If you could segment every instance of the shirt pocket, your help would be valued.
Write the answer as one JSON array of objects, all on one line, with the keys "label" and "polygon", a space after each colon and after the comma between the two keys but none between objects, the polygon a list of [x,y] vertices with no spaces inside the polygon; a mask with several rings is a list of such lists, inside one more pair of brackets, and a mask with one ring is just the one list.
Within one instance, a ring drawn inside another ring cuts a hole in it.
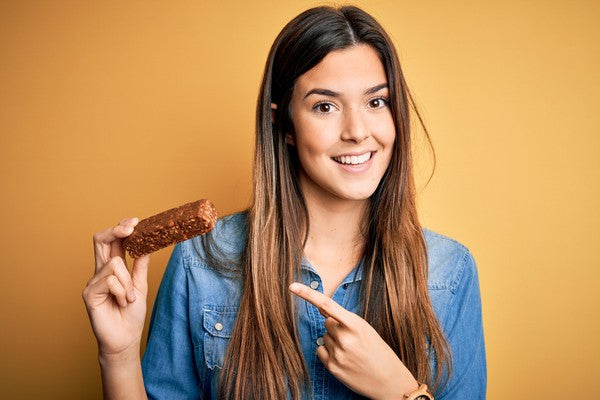
[{"label": "shirt pocket", "polygon": [[204,346],[204,355],[206,366],[210,369],[218,368],[222,369],[226,352],[234,327],[238,311],[238,307],[212,306],[204,306],[203,313]]}]

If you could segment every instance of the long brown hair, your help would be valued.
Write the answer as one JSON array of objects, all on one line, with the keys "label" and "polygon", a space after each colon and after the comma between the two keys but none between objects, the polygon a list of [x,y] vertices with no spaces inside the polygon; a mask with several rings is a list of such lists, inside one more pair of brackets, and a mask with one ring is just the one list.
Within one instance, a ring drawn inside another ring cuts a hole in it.
[{"label": "long brown hair", "polygon": [[[390,38],[373,17],[356,7],[318,7],[307,10],[288,23],[275,40],[267,59],[257,104],[253,186],[253,200],[248,212],[248,238],[240,264],[242,292],[238,314],[221,373],[219,390],[221,399],[283,399],[290,393],[295,400],[311,386],[297,335],[294,300],[287,287],[300,275],[300,264],[309,221],[298,179],[299,162],[294,147],[286,144],[285,135],[294,129],[288,111],[296,79],[319,63],[329,52],[360,44],[368,44],[376,50],[385,68],[389,89],[391,109],[397,134],[390,164],[371,200],[364,231],[366,240],[360,292],[363,316],[378,332],[416,378],[436,388],[451,372],[451,359],[447,342],[432,309],[427,287],[428,265],[426,245],[417,214],[411,150],[410,107],[414,110],[430,144],[430,139],[405,82],[396,51]],[[436,362],[435,375],[428,362],[433,358]],[[272,121],[271,102],[278,105]]]}]

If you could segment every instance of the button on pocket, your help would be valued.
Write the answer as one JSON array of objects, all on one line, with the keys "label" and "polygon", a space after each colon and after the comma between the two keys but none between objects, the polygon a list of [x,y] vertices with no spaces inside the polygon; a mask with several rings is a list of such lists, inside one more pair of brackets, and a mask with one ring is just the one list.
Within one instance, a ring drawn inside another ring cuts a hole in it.
[{"label": "button on pocket", "polygon": [[223,365],[226,351],[235,323],[238,311],[238,307],[210,306],[205,306],[203,312],[204,344],[204,353],[206,366],[211,369],[217,368],[221,369]]}]

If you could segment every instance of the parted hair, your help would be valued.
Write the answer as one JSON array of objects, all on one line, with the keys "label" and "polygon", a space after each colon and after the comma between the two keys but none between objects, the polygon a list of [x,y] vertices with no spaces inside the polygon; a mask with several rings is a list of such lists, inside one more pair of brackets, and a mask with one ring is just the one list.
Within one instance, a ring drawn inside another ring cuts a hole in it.
[{"label": "parted hair", "polygon": [[[298,399],[303,391],[310,389],[309,377],[297,334],[297,308],[288,287],[300,274],[300,265],[310,221],[298,179],[299,163],[295,147],[286,143],[286,134],[295,132],[289,110],[296,79],[318,64],[328,53],[360,44],[369,45],[376,51],[384,67],[389,87],[390,107],[397,133],[390,164],[370,200],[364,223],[364,248],[360,293],[362,317],[371,324],[416,378],[435,389],[447,379],[451,371],[451,357],[447,341],[434,314],[428,292],[428,260],[423,231],[418,219],[412,161],[410,108],[414,111],[430,144],[430,139],[405,81],[395,48],[389,36],[374,18],[362,10],[353,6],[333,7],[322,6],[307,10],[290,21],[277,36],[269,52],[257,101],[252,203],[247,211],[248,219],[247,242],[238,263],[242,284],[242,291],[238,314],[219,379],[220,399],[283,399],[290,393],[293,399]],[[270,103],[278,104],[273,117]]]}]

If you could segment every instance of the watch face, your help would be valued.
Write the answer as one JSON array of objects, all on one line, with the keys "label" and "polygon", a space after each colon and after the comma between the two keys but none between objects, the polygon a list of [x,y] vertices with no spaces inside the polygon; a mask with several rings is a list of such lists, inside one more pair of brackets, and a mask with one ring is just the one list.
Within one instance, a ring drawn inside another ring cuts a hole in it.
[{"label": "watch face", "polygon": [[432,397],[426,394],[422,394],[418,396],[414,399],[417,400],[432,400]]}]

